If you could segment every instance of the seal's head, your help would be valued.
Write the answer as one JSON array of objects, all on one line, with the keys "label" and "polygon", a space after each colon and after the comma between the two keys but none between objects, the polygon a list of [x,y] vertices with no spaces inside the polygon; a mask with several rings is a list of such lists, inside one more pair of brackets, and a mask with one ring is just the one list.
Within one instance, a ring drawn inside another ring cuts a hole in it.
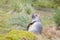
[{"label": "seal's head", "polygon": [[40,16],[37,14],[32,14],[32,22],[35,21],[40,21]]}]

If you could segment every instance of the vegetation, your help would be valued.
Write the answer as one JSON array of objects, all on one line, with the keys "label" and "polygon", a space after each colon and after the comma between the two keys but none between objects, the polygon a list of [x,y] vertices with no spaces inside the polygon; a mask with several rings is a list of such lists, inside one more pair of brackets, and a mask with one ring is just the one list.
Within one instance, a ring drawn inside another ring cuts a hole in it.
[{"label": "vegetation", "polygon": [[53,7],[53,3],[52,0],[37,0],[37,2],[34,2],[33,6],[37,8],[52,8]]},{"label": "vegetation", "polygon": [[[27,26],[31,21],[31,19],[28,14],[24,13],[20,13],[22,14],[0,14],[0,20],[1,18],[0,23],[0,28],[5,29],[3,28],[11,30],[12,29],[19,29],[17,30],[21,29],[25,29],[26,31]],[[27,20],[28,20],[28,21],[27,22]]]},{"label": "vegetation", "polygon": [[[52,24],[51,26],[54,26],[53,24],[54,24],[54,21],[56,23],[57,27],[60,27],[60,10],[56,10],[56,12],[53,11],[53,12],[51,12],[52,10],[50,11],[50,9],[59,9],[60,8],[60,0],[0,0],[0,40],[25,40],[26,39],[28,40],[29,39],[29,40],[34,40],[35,36],[34,34],[26,31],[21,31],[21,30],[26,30],[28,24],[31,22],[31,14],[33,14],[33,13],[40,13],[41,14],[42,25],[43,25],[43,27],[45,28],[45,25],[46,27],[50,27],[50,24]],[[36,10],[37,9],[43,8],[42,12],[41,10]],[[53,15],[54,15],[54,18],[53,18]],[[49,40],[46,38],[46,40]],[[54,15],[55,12],[56,14]],[[46,8],[46,10],[44,8]],[[47,24],[48,26],[46,26]],[[42,37],[43,40],[43,37]],[[7,34],[5,35],[5,34]],[[48,10],[49,9],[49,10]],[[47,11],[46,10],[47,10]],[[50,15],[51,14],[51,15]],[[49,34],[50,35],[50,34]],[[40,37],[40,36],[39,36]],[[45,37],[45,36],[44,36]],[[40,39],[39,39],[40,40]],[[44,40],[45,40],[45,39]]]},{"label": "vegetation", "polygon": [[53,6],[56,7],[60,7],[60,0],[53,0],[55,5]]},{"label": "vegetation", "polygon": [[26,40],[24,39],[30,40],[34,40],[35,36],[34,34],[26,31],[21,31],[17,30],[13,30],[9,32],[7,36],[8,39],[13,40]]},{"label": "vegetation", "polygon": [[34,34],[26,31],[22,31],[21,29],[21,31],[17,30],[12,30],[6,35],[0,35],[0,40],[34,40],[36,37]]},{"label": "vegetation", "polygon": [[57,11],[56,9],[56,14],[54,16],[55,23],[57,24],[57,28],[60,28],[60,9],[58,9]]}]

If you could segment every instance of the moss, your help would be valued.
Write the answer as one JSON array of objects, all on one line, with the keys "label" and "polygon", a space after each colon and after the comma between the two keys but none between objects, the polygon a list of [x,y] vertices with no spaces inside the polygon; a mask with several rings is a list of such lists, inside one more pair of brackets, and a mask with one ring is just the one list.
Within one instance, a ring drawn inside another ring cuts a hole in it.
[{"label": "moss", "polygon": [[16,30],[12,30],[8,33],[7,38],[7,39],[12,40],[34,40],[36,36],[35,35],[35,34],[25,31],[20,30],[22,31]]},{"label": "moss", "polygon": [[5,35],[1,34],[0,35],[0,40],[8,40]]}]

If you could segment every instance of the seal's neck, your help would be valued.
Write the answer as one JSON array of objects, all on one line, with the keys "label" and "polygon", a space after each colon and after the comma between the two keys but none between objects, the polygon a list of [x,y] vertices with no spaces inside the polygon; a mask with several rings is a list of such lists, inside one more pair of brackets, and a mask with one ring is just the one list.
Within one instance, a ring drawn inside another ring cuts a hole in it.
[{"label": "seal's neck", "polygon": [[42,20],[35,18],[37,19],[32,19],[32,22],[36,21],[34,22],[40,22]]}]

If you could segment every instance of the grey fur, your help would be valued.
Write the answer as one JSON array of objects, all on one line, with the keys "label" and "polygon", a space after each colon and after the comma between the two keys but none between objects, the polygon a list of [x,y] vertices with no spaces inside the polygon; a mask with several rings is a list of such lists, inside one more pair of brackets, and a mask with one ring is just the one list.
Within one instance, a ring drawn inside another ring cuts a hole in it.
[{"label": "grey fur", "polygon": [[[42,33],[42,29],[44,28],[42,26],[41,20],[38,14],[34,14],[32,15],[32,22],[33,24],[29,28],[28,30],[29,32],[32,32],[36,34],[41,34]],[[35,21],[35,22],[34,21]],[[33,22],[34,22],[34,23]]]}]

